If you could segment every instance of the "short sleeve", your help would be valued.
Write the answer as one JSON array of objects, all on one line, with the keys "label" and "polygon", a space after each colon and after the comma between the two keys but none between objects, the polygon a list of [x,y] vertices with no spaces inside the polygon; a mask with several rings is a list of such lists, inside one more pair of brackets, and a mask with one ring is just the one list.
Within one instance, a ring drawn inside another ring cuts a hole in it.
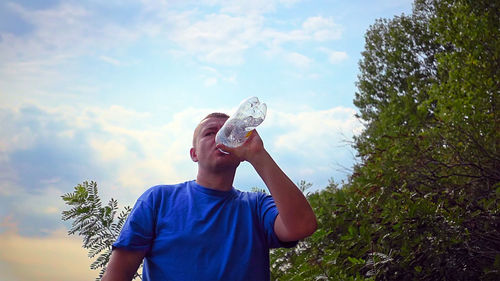
[{"label": "short sleeve", "polygon": [[260,204],[260,215],[262,224],[263,224],[267,242],[269,248],[278,248],[282,247],[289,248],[293,247],[297,245],[298,241],[284,242],[280,241],[276,234],[274,230],[274,224],[277,217],[279,213],[275,203],[272,197],[269,195],[262,194],[264,195],[259,198]]},{"label": "short sleeve", "polygon": [[117,240],[113,245],[113,248],[123,248],[129,250],[144,250],[146,251],[150,249],[154,238],[155,221],[155,217],[153,209],[147,202],[140,198],[135,204],[124,225]]}]

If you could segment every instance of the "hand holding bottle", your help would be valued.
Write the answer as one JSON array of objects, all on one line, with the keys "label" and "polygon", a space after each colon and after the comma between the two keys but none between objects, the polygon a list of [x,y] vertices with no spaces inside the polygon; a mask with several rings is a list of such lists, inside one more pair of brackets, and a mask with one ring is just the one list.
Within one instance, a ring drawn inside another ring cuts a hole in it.
[{"label": "hand holding bottle", "polygon": [[251,135],[247,138],[243,145],[236,147],[230,147],[223,144],[217,144],[216,147],[221,151],[232,155],[240,159],[240,161],[247,161],[252,163],[255,158],[259,157],[263,153],[261,152],[266,152],[263,142],[258,132],[255,129],[251,131]]}]

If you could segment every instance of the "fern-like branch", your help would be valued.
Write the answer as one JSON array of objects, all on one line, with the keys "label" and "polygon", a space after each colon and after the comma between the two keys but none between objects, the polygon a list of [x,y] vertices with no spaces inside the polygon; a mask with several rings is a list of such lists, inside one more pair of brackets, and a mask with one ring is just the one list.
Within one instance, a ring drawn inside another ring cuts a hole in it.
[{"label": "fern-like branch", "polygon": [[[105,271],[106,266],[109,261],[112,251],[112,244],[117,238],[127,218],[131,211],[131,207],[127,206],[116,216],[118,209],[118,201],[112,198],[103,208],[98,192],[97,183],[93,181],[89,182],[85,181],[74,188],[74,192],[65,194],[61,196],[67,205],[71,208],[62,212],[62,220],[73,220],[72,225],[67,234],[72,235],[77,234],[83,238],[83,248],[89,249],[88,256],[91,258],[98,257],[91,263],[90,268],[94,270],[101,268],[100,272],[96,280],[100,280]],[[134,277],[143,280],[137,272]]]}]

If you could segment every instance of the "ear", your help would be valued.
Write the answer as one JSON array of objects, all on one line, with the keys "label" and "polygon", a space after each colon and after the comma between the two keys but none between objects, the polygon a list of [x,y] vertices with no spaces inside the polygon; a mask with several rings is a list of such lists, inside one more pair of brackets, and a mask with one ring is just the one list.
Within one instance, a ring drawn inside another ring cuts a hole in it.
[{"label": "ear", "polygon": [[197,159],[196,151],[194,147],[193,146],[190,150],[190,155],[193,162],[198,162],[198,157]]}]

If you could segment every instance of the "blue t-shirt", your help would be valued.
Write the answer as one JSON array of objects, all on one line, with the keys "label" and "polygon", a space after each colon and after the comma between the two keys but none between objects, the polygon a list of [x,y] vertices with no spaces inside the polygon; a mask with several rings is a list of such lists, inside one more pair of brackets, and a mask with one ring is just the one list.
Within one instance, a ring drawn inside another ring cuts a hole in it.
[{"label": "blue t-shirt", "polygon": [[274,231],[274,224],[278,211],[271,196],[262,193],[244,192],[234,189],[230,191],[218,191],[200,186],[194,180],[176,185],[161,185],[150,188],[138,199],[113,247],[146,251],[143,272],[143,280],[180,280],[184,281],[195,280],[270,280],[269,259],[269,248],[292,247],[296,242],[286,243],[280,242]]}]

